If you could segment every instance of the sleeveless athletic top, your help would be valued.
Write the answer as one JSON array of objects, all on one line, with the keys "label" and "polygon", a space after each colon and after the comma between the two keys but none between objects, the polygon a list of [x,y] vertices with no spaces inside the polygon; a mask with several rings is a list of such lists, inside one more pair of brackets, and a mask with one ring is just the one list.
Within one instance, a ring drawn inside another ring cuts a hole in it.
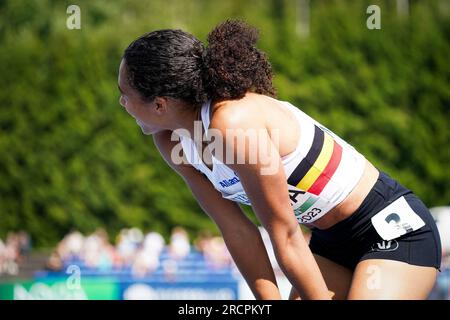
[{"label": "sleeveless athletic top", "polygon": [[[351,146],[331,131],[288,102],[275,100],[293,113],[297,119],[300,126],[300,137],[296,150],[281,158],[287,180],[289,194],[294,213],[299,223],[310,223],[320,218],[342,201],[354,188],[362,176],[365,165],[365,158]],[[250,201],[245,192],[238,176],[232,169],[212,156],[212,170],[205,165],[200,157],[194,142],[190,137],[180,135],[180,140],[185,156],[190,164],[205,175],[224,198],[251,206]],[[209,127],[210,102],[206,102],[201,109],[201,116],[205,133]]]}]

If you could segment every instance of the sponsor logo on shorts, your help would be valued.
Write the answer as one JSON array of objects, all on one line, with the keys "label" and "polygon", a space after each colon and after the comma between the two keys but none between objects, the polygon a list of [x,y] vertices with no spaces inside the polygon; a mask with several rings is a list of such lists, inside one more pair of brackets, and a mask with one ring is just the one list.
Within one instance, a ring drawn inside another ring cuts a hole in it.
[{"label": "sponsor logo on shorts", "polygon": [[394,251],[398,249],[399,245],[399,243],[395,240],[388,240],[390,241],[383,240],[372,245],[372,251],[378,251],[383,252]]}]

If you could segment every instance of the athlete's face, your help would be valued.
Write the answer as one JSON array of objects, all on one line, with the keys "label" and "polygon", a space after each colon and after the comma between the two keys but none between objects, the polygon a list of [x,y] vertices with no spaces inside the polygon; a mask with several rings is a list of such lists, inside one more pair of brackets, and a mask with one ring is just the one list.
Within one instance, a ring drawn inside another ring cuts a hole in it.
[{"label": "athlete's face", "polygon": [[144,134],[149,135],[155,133],[164,129],[161,124],[163,112],[161,113],[162,110],[158,109],[157,98],[151,102],[147,102],[143,101],[137,90],[129,86],[126,72],[126,66],[124,60],[122,60],[119,68],[118,85],[121,95],[119,99],[120,104],[124,107],[129,114],[134,118]]}]

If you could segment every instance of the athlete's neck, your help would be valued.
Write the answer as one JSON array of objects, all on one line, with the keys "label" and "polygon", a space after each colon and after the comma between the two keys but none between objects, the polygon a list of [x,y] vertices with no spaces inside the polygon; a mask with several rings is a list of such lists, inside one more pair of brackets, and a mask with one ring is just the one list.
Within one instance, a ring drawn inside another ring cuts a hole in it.
[{"label": "athlete's neck", "polygon": [[197,127],[202,125],[201,120],[201,108],[190,108],[184,110],[178,114],[168,129],[172,131],[176,131],[185,136],[187,136],[193,139],[195,135],[194,134],[196,128],[195,124],[197,121]]}]

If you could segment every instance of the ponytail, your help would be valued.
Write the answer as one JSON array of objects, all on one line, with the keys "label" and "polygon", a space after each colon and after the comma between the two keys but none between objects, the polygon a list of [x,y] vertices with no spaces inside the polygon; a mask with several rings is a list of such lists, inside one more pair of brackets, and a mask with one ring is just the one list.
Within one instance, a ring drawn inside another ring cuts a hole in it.
[{"label": "ponytail", "polygon": [[272,73],[271,66],[265,54],[254,46],[257,41],[259,36],[258,32],[255,28],[248,26],[244,21],[228,20],[210,32],[207,38],[208,42],[208,47],[204,52],[203,56],[204,66],[204,87],[209,98],[214,101],[218,100],[239,99],[243,97],[247,91],[273,96],[277,95],[272,84]]}]

